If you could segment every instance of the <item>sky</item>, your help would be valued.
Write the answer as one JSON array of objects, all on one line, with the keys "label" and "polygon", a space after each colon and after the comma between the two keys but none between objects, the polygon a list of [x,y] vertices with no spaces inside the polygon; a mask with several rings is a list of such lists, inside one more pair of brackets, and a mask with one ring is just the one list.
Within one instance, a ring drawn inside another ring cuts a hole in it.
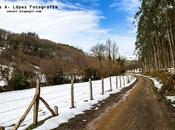
[{"label": "sky", "polygon": [[18,5],[56,5],[60,8],[57,9],[43,10],[42,13],[7,13],[5,9],[0,9],[0,27],[7,30],[18,33],[25,32],[36,32],[40,38],[48,39],[53,41],[72,45],[81,49],[86,52],[90,52],[89,51],[91,47],[98,43],[104,43],[109,38],[113,41],[117,42],[119,49],[119,53],[124,56],[128,57],[133,57],[134,50],[135,46],[134,47],[136,36],[136,28],[133,24],[134,19],[132,18],[137,11],[140,4],[139,0],[0,0],[0,6],[7,5],[11,7]]}]

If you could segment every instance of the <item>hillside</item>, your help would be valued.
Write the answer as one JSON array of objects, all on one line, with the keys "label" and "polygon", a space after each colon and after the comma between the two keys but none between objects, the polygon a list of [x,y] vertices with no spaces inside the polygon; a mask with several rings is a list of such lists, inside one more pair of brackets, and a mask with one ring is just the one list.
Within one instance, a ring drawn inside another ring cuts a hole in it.
[{"label": "hillside", "polygon": [[[90,59],[85,55],[83,51],[75,47],[59,43],[56,43],[49,40],[44,39],[40,39],[35,33],[25,33],[19,34],[8,32],[4,31],[6,30],[1,30],[0,49],[1,47],[1,57],[0,64],[14,68],[14,71],[16,71],[17,75],[25,77],[27,79],[31,79],[37,74],[45,74],[48,80],[48,83],[53,84],[55,84],[53,80],[54,76],[60,73],[67,72],[73,72],[80,73],[87,64],[86,59]],[[1,69],[2,76],[6,74],[4,73],[8,73],[7,69]],[[4,77],[8,80],[8,76]],[[1,68],[3,68],[2,65]]]},{"label": "hillside", "polygon": [[[19,34],[6,31],[1,29],[0,32],[0,55],[1,59],[0,61],[1,69],[0,78],[6,81],[8,85],[6,87],[5,91],[12,90],[16,90],[34,87],[35,81],[36,76],[39,76],[40,80],[43,85],[52,85],[65,83],[69,83],[73,75],[76,82],[83,81],[87,81],[89,78],[96,79],[110,75],[115,75],[123,73],[128,66],[132,67],[136,67],[135,62],[129,62],[125,62],[125,60],[120,57],[119,58],[115,57],[109,61],[109,57],[105,56],[105,52],[101,57],[101,61],[98,60],[98,56],[86,54],[80,49],[69,45],[58,43],[45,39],[41,39],[37,34],[29,32],[27,33],[23,33]],[[10,73],[11,69],[14,71]],[[123,66],[126,63],[126,67]]]}]

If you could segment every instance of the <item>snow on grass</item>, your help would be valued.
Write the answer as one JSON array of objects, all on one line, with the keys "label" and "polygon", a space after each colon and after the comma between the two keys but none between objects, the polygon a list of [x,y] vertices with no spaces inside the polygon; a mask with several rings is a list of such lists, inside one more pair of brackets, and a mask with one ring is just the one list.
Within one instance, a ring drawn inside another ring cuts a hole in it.
[{"label": "snow on grass", "polygon": [[4,80],[0,80],[0,87],[2,87],[8,84],[7,83],[5,80]]},{"label": "snow on grass", "polygon": [[[13,68],[0,64],[0,67],[2,70],[7,69],[9,70],[9,80],[11,78],[13,70]],[[2,75],[0,71],[0,87],[2,87],[2,88],[7,85],[7,82],[5,78],[4,79]]]},{"label": "snow on grass", "polygon": [[175,107],[175,96],[166,96],[166,99],[171,101],[173,107]]},{"label": "snow on grass", "polygon": [[155,87],[159,90],[158,91],[162,88],[163,84],[162,84],[160,79],[156,78],[152,78],[148,77],[153,81]]},{"label": "snow on grass", "polygon": [[0,47],[0,55],[5,49],[5,47]]},{"label": "snow on grass", "polygon": [[173,68],[167,68],[168,72],[172,74],[175,74],[175,69]]},{"label": "snow on grass", "polygon": [[[98,103],[100,101],[110,96],[110,94],[119,92],[122,88],[127,87],[134,83],[136,80],[136,78],[132,78],[132,76],[128,77],[133,80],[129,83],[123,86],[124,82],[123,79],[127,82],[127,78],[122,78],[121,77],[122,83],[122,87],[118,87],[120,86],[119,79],[120,76],[116,77],[118,78],[118,84],[117,82],[118,89],[116,89],[116,78],[115,76],[110,79],[112,79],[112,83],[113,91],[109,91],[110,87],[109,78],[105,78],[104,81],[105,94],[101,96],[101,80],[92,81],[93,91],[93,96],[94,100],[88,100],[90,99],[89,94],[89,82],[77,83],[74,84],[75,102],[75,108],[71,109],[70,108],[71,101],[69,100],[71,99],[70,94],[70,89],[71,85],[69,84],[51,86],[43,87],[41,89],[41,95],[48,103],[51,107],[58,106],[59,111],[59,115],[55,117],[53,117],[45,121],[43,125],[39,126],[36,130],[45,130],[52,129],[59,126],[62,123],[66,122],[71,118],[78,114],[80,114],[84,111],[92,108],[93,105]],[[12,129],[11,125],[15,124],[18,121],[25,111],[30,103],[35,93],[35,89],[33,88],[34,89],[23,90],[10,92],[0,93],[0,126],[5,126],[7,130],[8,130]],[[45,119],[51,115],[44,105],[40,102],[39,113],[39,120],[41,120]],[[31,110],[29,114],[27,117],[19,129],[19,130],[23,130],[27,128],[31,123],[32,125],[32,112]]]}]

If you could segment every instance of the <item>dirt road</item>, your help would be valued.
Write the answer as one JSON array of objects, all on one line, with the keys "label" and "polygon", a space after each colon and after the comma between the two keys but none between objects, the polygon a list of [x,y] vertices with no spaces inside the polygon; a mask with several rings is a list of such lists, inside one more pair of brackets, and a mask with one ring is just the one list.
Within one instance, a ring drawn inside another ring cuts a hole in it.
[{"label": "dirt road", "polygon": [[113,94],[108,98],[98,104],[94,105],[94,106],[91,110],[85,111],[85,114],[81,114],[71,119],[70,119],[68,123],[64,123],[54,130],[175,130],[175,108],[166,105],[165,102],[159,100],[158,96],[155,93],[153,89],[154,87],[151,81],[142,77],[139,77],[137,83],[131,87],[126,88],[124,89],[120,92],[116,94]]},{"label": "dirt road", "polygon": [[104,115],[100,117],[100,116],[89,123],[87,124],[86,129],[87,130],[175,130],[175,113],[173,109],[171,110],[163,103],[158,100],[158,98],[154,92],[152,82],[148,79],[143,78],[139,78],[138,82],[135,87],[126,99],[126,100],[118,105],[109,112]]}]

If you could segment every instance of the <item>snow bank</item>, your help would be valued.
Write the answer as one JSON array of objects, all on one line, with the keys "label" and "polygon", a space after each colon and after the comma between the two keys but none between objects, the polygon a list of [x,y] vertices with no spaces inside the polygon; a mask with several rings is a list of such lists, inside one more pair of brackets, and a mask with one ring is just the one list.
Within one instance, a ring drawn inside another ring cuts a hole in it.
[{"label": "snow bank", "polygon": [[[127,80],[128,80],[126,76],[122,77],[123,76],[118,76],[117,78],[118,80],[117,84],[118,88],[116,90],[116,77],[114,76],[115,77],[111,77],[113,90],[109,92],[110,88],[109,78],[105,78],[104,81],[105,94],[101,96],[101,80],[92,81],[93,91],[93,96],[94,100],[89,100],[89,82],[77,83],[74,84],[75,105],[76,107],[72,109],[70,109],[70,89],[71,85],[69,84],[59,85],[44,87],[41,88],[41,95],[48,103],[51,107],[58,106],[59,111],[59,115],[46,120],[44,124],[34,130],[47,130],[52,129],[57,127],[62,123],[66,122],[71,118],[78,114],[80,114],[84,111],[92,108],[93,105],[106,98],[110,96],[110,94],[120,92],[122,88],[127,87],[134,83],[137,79],[132,77],[134,76],[128,76],[131,81],[131,82],[125,85],[123,84],[127,82]],[[12,129],[11,125],[15,124],[20,118],[30,103],[34,95],[35,91],[35,89],[30,89],[26,90],[23,90],[10,92],[0,93],[0,126],[5,126],[6,130],[10,130]],[[50,113],[42,103],[40,103],[39,112],[39,120],[42,120],[52,115]],[[29,114],[27,117],[19,129],[19,130],[23,130],[27,128],[31,123],[32,125],[32,112],[31,110]],[[122,86],[120,86],[119,79],[119,77],[121,77],[122,82]]]},{"label": "snow bank", "polygon": [[149,77],[149,79],[151,79],[153,81],[154,85],[158,90],[159,91],[163,85],[161,82],[161,80],[157,78],[153,78]]}]

